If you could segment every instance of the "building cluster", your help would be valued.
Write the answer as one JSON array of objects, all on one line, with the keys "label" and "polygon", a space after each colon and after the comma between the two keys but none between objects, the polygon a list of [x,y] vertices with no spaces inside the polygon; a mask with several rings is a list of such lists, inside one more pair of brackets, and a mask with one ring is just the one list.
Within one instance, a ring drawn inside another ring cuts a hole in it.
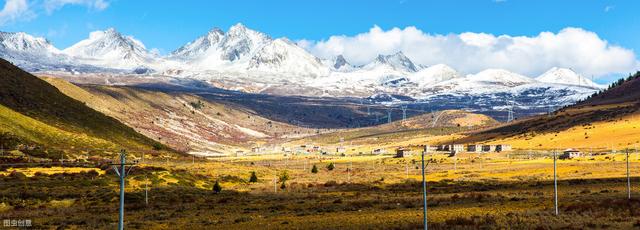
[{"label": "building cluster", "polygon": [[[429,152],[450,152],[452,157],[457,153],[463,152],[476,153],[500,152],[511,151],[512,149],[511,145],[505,144],[489,145],[471,144],[467,145],[459,144],[450,144],[446,145],[440,145],[432,146],[428,145],[424,146],[424,150],[428,153]],[[412,151],[408,148],[401,147],[396,149],[396,157],[403,157],[410,156]]]},{"label": "building cluster", "polygon": [[448,144],[450,145],[445,145],[429,146],[425,147],[426,150],[431,151],[435,151],[458,152],[468,152],[472,153],[489,152],[500,152],[511,151],[512,149],[511,145],[505,144],[490,145],[472,144],[467,145],[459,144]]}]

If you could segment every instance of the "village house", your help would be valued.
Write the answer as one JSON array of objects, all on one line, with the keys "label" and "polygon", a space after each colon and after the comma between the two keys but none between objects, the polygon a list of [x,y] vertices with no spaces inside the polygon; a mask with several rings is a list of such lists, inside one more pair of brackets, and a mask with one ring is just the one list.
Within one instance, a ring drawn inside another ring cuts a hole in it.
[{"label": "village house", "polygon": [[451,146],[448,145],[438,145],[436,149],[438,151],[449,151],[449,147]]},{"label": "village house", "polygon": [[482,150],[482,145],[472,144],[468,145],[467,146],[467,152],[481,152]]},{"label": "village house", "polygon": [[375,155],[378,155],[386,153],[387,152],[383,149],[380,148],[372,150],[372,152],[371,153]]},{"label": "village house", "polygon": [[448,151],[459,153],[459,152],[463,152],[464,150],[464,145],[460,144],[452,144],[454,145],[449,145],[448,149],[450,150]]},{"label": "village house", "polygon": [[265,148],[259,147],[252,147],[251,150],[253,153],[261,153],[264,149]]},{"label": "village house", "polygon": [[423,151],[425,152],[423,153],[428,153],[438,151],[438,146],[435,146],[425,145]]},{"label": "village house", "polygon": [[570,159],[583,156],[582,155],[582,154],[579,150],[571,149],[567,149],[562,153],[564,154],[560,155],[559,159]]},{"label": "village house", "polygon": [[411,154],[411,150],[407,148],[399,148],[397,149],[396,150],[396,156],[394,157],[399,158],[400,158],[408,156],[412,155]]},{"label": "village house", "polygon": [[495,151],[496,147],[495,145],[482,145],[482,152],[493,152]]},{"label": "village house", "polygon": [[292,151],[290,147],[283,147],[281,148],[282,152],[289,153]]},{"label": "village house", "polygon": [[244,151],[240,150],[238,150],[239,151],[236,151],[235,155],[237,156],[235,157],[245,156],[246,155]]},{"label": "village house", "polygon": [[336,152],[339,153],[346,153],[346,148],[342,146],[340,146],[336,148]]},{"label": "village house", "polygon": [[496,149],[495,150],[496,152],[511,151],[512,149],[511,145],[503,144],[498,144],[500,145],[496,145]]}]

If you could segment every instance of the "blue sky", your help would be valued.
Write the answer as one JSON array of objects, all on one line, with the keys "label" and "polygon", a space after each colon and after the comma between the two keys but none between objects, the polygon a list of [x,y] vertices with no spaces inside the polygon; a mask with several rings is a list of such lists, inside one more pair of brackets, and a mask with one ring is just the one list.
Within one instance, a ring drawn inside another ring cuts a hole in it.
[{"label": "blue sky", "polygon": [[167,53],[203,34],[214,26],[225,30],[239,21],[250,28],[278,37],[285,36],[293,40],[326,40],[333,35],[354,35],[368,32],[375,24],[383,30],[413,26],[427,34],[457,34],[465,32],[487,33],[496,35],[535,36],[544,31],[558,32],[567,27],[577,27],[595,33],[602,39],[636,53],[640,48],[640,15],[637,11],[640,7],[640,1],[582,1],[578,0],[558,1],[476,0],[470,1],[366,0],[333,0],[311,1],[277,0],[268,1],[252,0],[216,1],[98,0],[0,0],[0,7],[8,1],[22,1],[28,3],[26,13],[7,19],[8,12],[0,12],[0,31],[22,31],[47,38],[60,48],[65,48],[86,37],[90,31],[114,27],[124,34],[132,35],[143,42],[149,48],[157,48],[162,53]]}]

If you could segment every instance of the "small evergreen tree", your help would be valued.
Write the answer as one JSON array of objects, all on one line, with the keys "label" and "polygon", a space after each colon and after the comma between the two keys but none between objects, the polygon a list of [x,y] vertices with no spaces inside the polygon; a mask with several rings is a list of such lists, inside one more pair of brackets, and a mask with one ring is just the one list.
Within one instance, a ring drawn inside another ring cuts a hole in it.
[{"label": "small evergreen tree", "polygon": [[314,174],[318,173],[318,169],[316,165],[314,164],[311,170],[311,173],[315,173]]},{"label": "small evergreen tree", "polygon": [[281,183],[281,184],[280,188],[282,189],[286,189],[286,181],[290,179],[289,175],[287,171],[283,171],[281,175],[279,176],[279,180]]},{"label": "small evergreen tree", "polygon": [[256,174],[255,171],[252,171],[251,174],[249,181],[251,183],[259,182],[258,181],[258,179]]},{"label": "small evergreen tree", "polygon": [[334,164],[331,162],[327,167],[328,170],[331,171],[335,168]]},{"label": "small evergreen tree", "polygon": [[218,181],[217,180],[213,186],[213,192],[217,194],[221,192],[222,189]]}]

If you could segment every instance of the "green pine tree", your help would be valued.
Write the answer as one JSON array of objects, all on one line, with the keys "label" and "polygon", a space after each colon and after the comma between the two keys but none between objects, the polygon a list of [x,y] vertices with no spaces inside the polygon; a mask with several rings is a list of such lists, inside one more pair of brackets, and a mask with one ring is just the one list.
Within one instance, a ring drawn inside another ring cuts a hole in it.
[{"label": "green pine tree", "polygon": [[318,169],[316,165],[314,164],[311,170],[311,173],[315,173],[314,174],[318,173]]},{"label": "green pine tree", "polygon": [[220,193],[222,189],[218,181],[217,180],[213,186],[213,189],[214,193],[218,194],[219,193]]},{"label": "green pine tree", "polygon": [[258,182],[258,179],[256,174],[255,171],[252,171],[251,174],[249,181],[250,183],[254,183]]},{"label": "green pine tree", "polygon": [[331,162],[327,167],[328,170],[330,171],[334,169],[335,167],[333,163]]}]

